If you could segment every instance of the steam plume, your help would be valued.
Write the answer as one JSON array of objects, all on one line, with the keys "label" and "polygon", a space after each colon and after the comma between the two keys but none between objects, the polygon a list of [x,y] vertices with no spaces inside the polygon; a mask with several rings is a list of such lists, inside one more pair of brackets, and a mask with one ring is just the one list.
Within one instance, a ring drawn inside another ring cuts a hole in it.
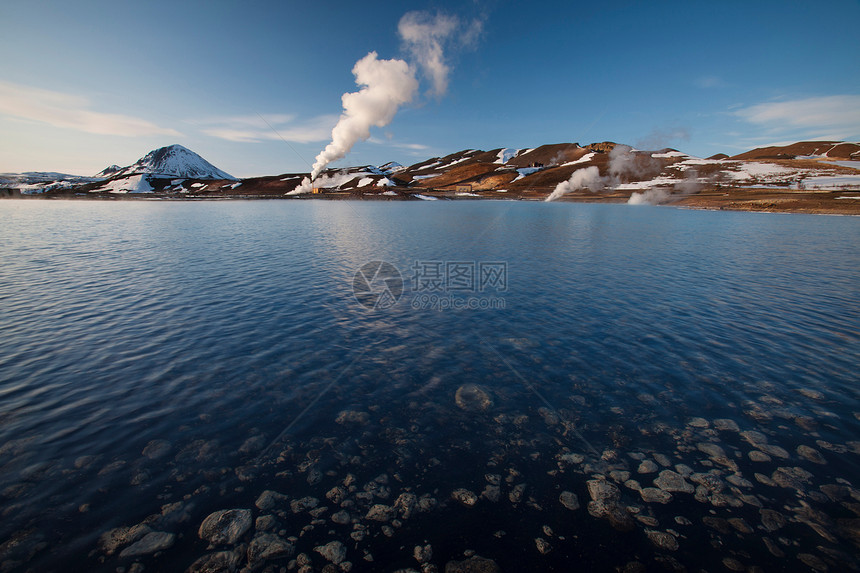
[{"label": "steam plume", "polygon": [[641,193],[637,192],[632,193],[627,203],[630,205],[641,205],[646,204],[653,205],[657,205],[668,201],[671,197],[670,193],[665,189],[661,188],[655,188],[653,189],[649,189]]},{"label": "steam plume", "polygon": [[419,85],[413,69],[404,60],[379,60],[376,52],[371,52],[356,63],[352,71],[356,79],[356,84],[362,88],[358,92],[347,93],[342,96],[343,111],[338,122],[332,130],[332,141],[316,157],[310,179],[302,182],[302,187],[309,186],[329,163],[345,156],[359,139],[369,139],[371,126],[384,127],[390,123],[400,106],[412,100]]},{"label": "steam plume", "polygon": [[[342,96],[343,111],[336,126],[332,130],[332,141],[317,155],[309,178],[304,178],[300,184],[291,194],[308,193],[312,188],[312,183],[330,163],[344,157],[357,141],[369,139],[371,126],[384,127],[390,123],[401,106],[413,100],[419,86],[415,67],[401,59],[379,60],[376,52],[371,52],[356,63],[352,71],[360,88],[357,92],[347,93]],[[444,46],[455,34],[461,47],[476,41],[482,29],[482,22],[477,20],[465,29],[458,18],[441,14],[433,16],[424,12],[409,12],[402,17],[398,26],[398,33],[411,56],[430,78],[433,86],[432,93],[438,97],[443,95],[447,90],[450,68],[444,58]]]},{"label": "steam plume", "polygon": [[593,191],[601,191],[606,185],[606,178],[599,175],[599,170],[595,165],[574,171],[569,179],[558,184],[553,192],[547,197],[546,201],[552,201],[557,199],[568,193],[578,190],[587,188]]},{"label": "steam plume", "polygon": [[640,179],[644,179],[652,177],[658,174],[662,170],[662,165],[648,153],[636,153],[630,146],[624,145],[617,145],[609,152],[609,173],[613,180],[611,185],[616,185],[632,178]]}]

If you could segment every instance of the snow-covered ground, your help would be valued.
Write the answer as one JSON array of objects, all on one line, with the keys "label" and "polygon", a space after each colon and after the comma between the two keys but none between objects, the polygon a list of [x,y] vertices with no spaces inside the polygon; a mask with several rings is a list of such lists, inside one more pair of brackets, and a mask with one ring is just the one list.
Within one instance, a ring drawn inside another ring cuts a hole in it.
[{"label": "snow-covered ground", "polygon": [[126,193],[149,193],[153,191],[153,187],[150,184],[147,175],[137,175],[116,180],[107,181],[94,191],[115,193],[119,194]]},{"label": "snow-covered ground", "polygon": [[860,161],[828,161],[827,164],[832,164],[837,165],[842,167],[846,167],[860,170]]},{"label": "snow-covered ground", "polygon": [[670,158],[691,157],[687,154],[683,153],[679,151],[670,151],[663,153],[652,153],[650,157],[657,158]]},{"label": "snow-covered ground", "polygon": [[591,152],[576,160],[565,163],[561,165],[562,167],[585,163],[589,162],[595,157],[596,153]]},{"label": "snow-covered ground", "polygon": [[[821,190],[860,189],[860,175],[841,175],[839,176],[819,176],[805,177],[802,181],[802,189],[807,190]],[[800,189],[800,184],[794,184],[792,188]]]},{"label": "snow-covered ground", "polygon": [[543,168],[537,167],[531,167],[527,168],[521,168],[517,169],[518,175],[513,181],[516,181],[525,177],[541,170]]},{"label": "snow-covered ground", "polygon": [[659,176],[650,180],[638,181],[619,184],[613,187],[614,190],[635,190],[650,189],[656,187],[670,187],[682,181],[676,178],[667,176]]},{"label": "snow-covered ground", "polygon": [[496,164],[505,164],[512,159],[518,156],[520,150],[512,148],[505,148],[501,149],[497,155],[497,160],[493,162]]},{"label": "snow-covered ground", "polygon": [[80,176],[54,172],[26,172],[24,173],[6,173],[0,174],[0,188],[15,189],[26,195],[38,194],[51,190],[63,190],[70,189],[75,186],[102,180],[102,178]]}]

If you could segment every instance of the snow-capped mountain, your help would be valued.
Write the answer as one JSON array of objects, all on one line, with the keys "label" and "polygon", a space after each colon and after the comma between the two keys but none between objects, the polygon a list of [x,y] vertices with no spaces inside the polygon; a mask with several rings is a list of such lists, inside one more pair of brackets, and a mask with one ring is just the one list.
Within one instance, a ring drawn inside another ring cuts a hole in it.
[{"label": "snow-capped mountain", "polygon": [[[106,175],[113,178],[144,174],[154,177],[175,178],[238,180],[236,178],[217,168],[197,154],[181,145],[175,144],[151,151],[132,165],[118,170]],[[111,166],[101,173],[107,172],[116,166]]]}]

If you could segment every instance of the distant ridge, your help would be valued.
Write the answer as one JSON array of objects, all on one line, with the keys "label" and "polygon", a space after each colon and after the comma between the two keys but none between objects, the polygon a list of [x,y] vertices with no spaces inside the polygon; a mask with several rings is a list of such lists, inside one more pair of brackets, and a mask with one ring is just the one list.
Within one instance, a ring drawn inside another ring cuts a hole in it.
[{"label": "distant ridge", "polygon": [[833,159],[843,159],[848,160],[860,158],[860,143],[833,141],[805,141],[783,146],[773,146],[758,148],[733,156],[732,159],[748,160],[753,159],[792,159],[805,156]]},{"label": "distant ridge", "polygon": [[104,169],[95,175],[95,177],[100,178],[106,178],[110,177],[114,175],[123,169],[123,168],[119,166],[114,164]]}]

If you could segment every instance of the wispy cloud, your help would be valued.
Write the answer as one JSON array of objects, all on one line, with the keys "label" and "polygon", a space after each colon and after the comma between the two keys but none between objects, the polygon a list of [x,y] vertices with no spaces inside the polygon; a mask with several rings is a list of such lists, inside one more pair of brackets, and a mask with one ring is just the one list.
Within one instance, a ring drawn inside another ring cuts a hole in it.
[{"label": "wispy cloud", "polygon": [[397,142],[390,139],[382,139],[374,137],[370,137],[367,141],[374,144],[381,145],[386,145],[391,147],[416,151],[424,151],[430,148],[429,146],[417,143]]},{"label": "wispy cloud", "polygon": [[709,75],[707,76],[703,76],[696,78],[695,82],[694,82],[696,86],[702,89],[714,89],[726,87],[727,84],[720,77],[716,76]]},{"label": "wispy cloud", "polygon": [[236,116],[210,119],[194,122],[207,126],[201,130],[210,136],[237,142],[255,143],[265,141],[282,139],[300,143],[306,143],[324,141],[330,137],[332,128],[339,118],[335,115],[322,115],[303,122],[295,122],[295,116],[286,114],[271,114],[260,116]]},{"label": "wispy cloud", "polygon": [[787,101],[767,102],[739,109],[731,113],[736,116],[765,129],[767,137],[789,140],[805,139],[810,140],[840,140],[860,136],[860,95],[833,95]]},{"label": "wispy cloud", "polygon": [[470,48],[476,45],[483,32],[483,19],[475,19],[470,22],[466,22],[455,16],[439,13],[432,15],[428,12],[414,11],[404,14],[398,25],[398,33],[406,49],[433,83],[432,94],[437,97],[444,95],[447,90],[449,80],[450,68],[444,52],[453,48]]},{"label": "wispy cloud", "polygon": [[59,128],[72,129],[88,133],[132,137],[159,135],[180,136],[179,132],[173,129],[161,127],[149,121],[132,116],[92,111],[90,101],[83,97],[60,92],[0,81],[0,113],[11,117],[48,124]]}]

